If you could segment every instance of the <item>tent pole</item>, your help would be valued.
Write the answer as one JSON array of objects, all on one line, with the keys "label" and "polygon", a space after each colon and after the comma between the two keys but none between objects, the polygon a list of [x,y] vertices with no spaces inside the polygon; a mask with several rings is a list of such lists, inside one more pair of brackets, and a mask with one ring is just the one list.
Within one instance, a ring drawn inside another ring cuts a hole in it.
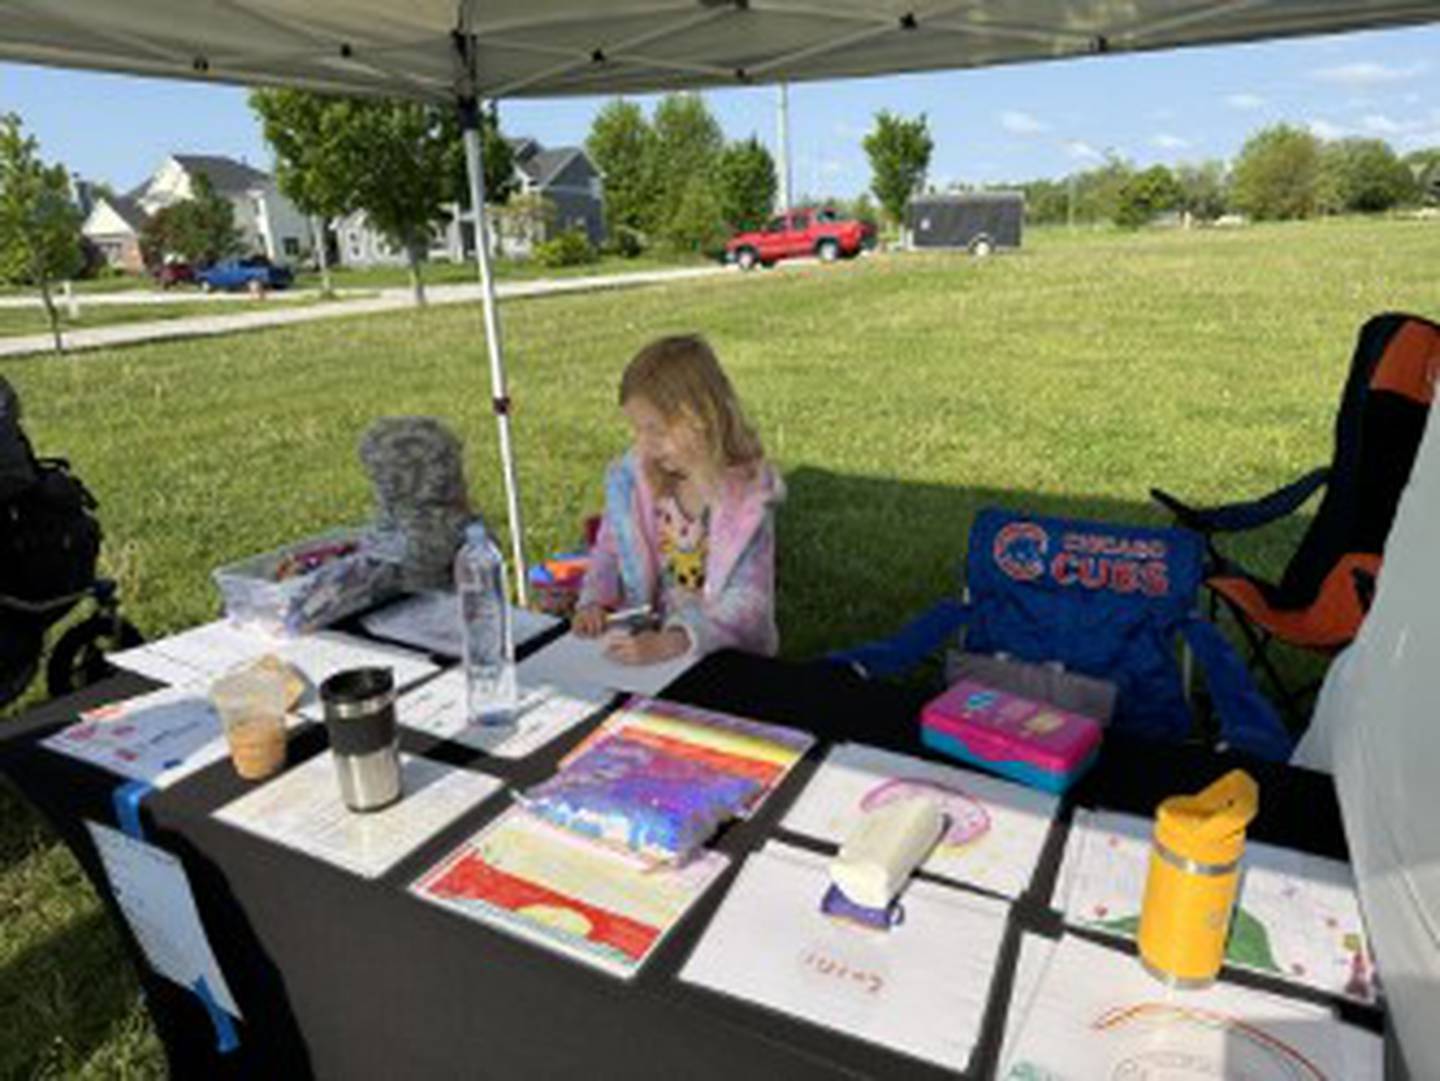
[{"label": "tent pole", "polygon": [[523,528],[518,484],[511,438],[508,396],[487,226],[484,211],[484,176],[477,99],[473,96],[461,97],[458,103],[465,155],[471,208],[474,216],[475,257],[482,290],[483,314],[489,360],[493,410],[496,417],[501,459],[505,482],[516,595],[522,608],[528,604],[527,566],[524,553]]}]

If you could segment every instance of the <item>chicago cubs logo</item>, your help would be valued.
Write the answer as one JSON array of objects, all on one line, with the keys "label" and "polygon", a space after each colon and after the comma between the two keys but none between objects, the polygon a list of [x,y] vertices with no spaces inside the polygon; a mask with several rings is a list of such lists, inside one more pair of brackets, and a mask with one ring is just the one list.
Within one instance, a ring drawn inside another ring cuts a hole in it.
[{"label": "chicago cubs logo", "polygon": [[996,564],[1007,578],[1012,578],[1019,582],[1031,582],[1045,573],[1045,554],[1050,548],[1050,535],[1033,522],[1011,522],[995,535],[995,543],[992,549]]}]

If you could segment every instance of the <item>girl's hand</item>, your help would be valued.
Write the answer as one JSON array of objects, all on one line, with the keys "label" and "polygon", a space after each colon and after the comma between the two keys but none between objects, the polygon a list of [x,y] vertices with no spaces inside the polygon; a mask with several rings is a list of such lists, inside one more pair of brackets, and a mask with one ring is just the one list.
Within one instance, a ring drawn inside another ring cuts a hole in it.
[{"label": "girl's hand", "polygon": [[577,609],[571,621],[571,629],[578,636],[584,638],[594,638],[604,631],[606,622],[606,613],[603,607],[599,605],[587,605]]},{"label": "girl's hand", "polygon": [[678,628],[673,627],[658,631],[642,631],[634,633],[619,631],[613,633],[606,639],[605,654],[612,660],[622,664],[643,665],[660,663],[682,655],[689,647],[688,635]]}]

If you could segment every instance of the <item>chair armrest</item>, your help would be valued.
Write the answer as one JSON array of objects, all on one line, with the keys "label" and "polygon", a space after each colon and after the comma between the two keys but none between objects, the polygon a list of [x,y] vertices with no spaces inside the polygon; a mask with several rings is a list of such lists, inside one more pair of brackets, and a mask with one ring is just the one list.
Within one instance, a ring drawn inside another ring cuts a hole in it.
[{"label": "chair armrest", "polygon": [[947,599],[939,602],[910,622],[894,635],[849,649],[832,652],[824,657],[825,661],[854,669],[869,678],[897,675],[917,665],[939,648],[968,622],[970,607],[958,601]]},{"label": "chair armrest", "polygon": [[1307,501],[1317,489],[1329,480],[1330,467],[1321,467],[1307,474],[1296,481],[1256,500],[1210,508],[1194,508],[1161,489],[1151,489],[1151,497],[1174,514],[1179,524],[1202,534],[1248,531],[1265,525],[1291,514]]}]

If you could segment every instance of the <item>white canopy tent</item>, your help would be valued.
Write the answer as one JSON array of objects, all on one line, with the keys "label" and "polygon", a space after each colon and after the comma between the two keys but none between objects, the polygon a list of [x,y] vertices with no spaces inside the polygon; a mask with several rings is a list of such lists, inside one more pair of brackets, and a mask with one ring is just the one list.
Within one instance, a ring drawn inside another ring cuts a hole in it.
[{"label": "white canopy tent", "polygon": [[[1440,0],[958,0],[929,3],[822,0],[496,0],[490,3],[410,0],[5,0],[0,6],[0,59],[234,84],[289,86],[346,94],[380,95],[461,104],[474,206],[484,203],[474,105],[478,99],[634,92],[878,75],[1244,41],[1440,21]],[[1396,974],[1388,1000],[1414,1077],[1440,1077],[1440,832],[1434,777],[1440,684],[1433,661],[1437,581],[1427,556],[1387,564],[1370,629],[1360,638],[1349,684],[1340,665],[1322,711],[1336,732],[1339,792],[1381,972]],[[487,243],[481,237],[477,254],[517,576],[523,591],[523,530],[510,445],[505,377]],[[1417,474],[1427,479],[1406,497],[1396,527],[1418,543],[1440,524],[1440,504],[1434,499],[1440,431],[1434,412]],[[1406,596],[1419,606],[1402,612]]]}]

